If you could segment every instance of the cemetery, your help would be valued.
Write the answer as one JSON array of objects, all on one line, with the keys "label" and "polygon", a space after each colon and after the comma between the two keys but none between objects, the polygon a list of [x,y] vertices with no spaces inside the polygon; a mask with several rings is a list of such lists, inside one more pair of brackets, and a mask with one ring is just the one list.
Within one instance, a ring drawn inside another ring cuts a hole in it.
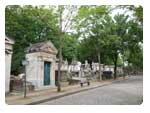
[{"label": "cemetery", "polygon": [[[57,86],[58,76],[58,64],[57,60],[59,60],[56,58],[57,50],[54,46],[50,41],[47,42],[37,43],[29,46],[26,50],[26,59],[27,59],[29,63],[26,67],[26,72],[18,76],[19,77],[11,76],[11,91],[15,90],[18,91],[23,91],[23,84],[25,73],[26,73],[27,89],[29,91],[51,88],[51,87],[55,87]],[[60,81],[62,85],[62,86],[67,85],[80,84],[80,82],[82,87],[83,85],[83,83],[87,83],[88,85],[90,84],[89,81],[97,81],[98,79],[99,67],[98,63],[94,63],[94,62],[90,65],[86,59],[84,64],[83,64],[79,61],[72,60],[71,64],[68,64],[67,60],[66,60],[62,62],[61,71],[61,77]],[[102,79],[104,80],[113,78],[113,71],[114,67],[110,65],[105,65],[101,64],[100,66],[102,74]],[[124,72],[123,71],[122,68],[118,68],[120,74]]]},{"label": "cemetery", "polygon": [[[83,6],[59,6],[55,7],[49,6],[49,8],[37,6],[19,6],[17,7],[7,6],[5,11],[6,15],[6,31],[5,42],[5,93],[16,91],[20,92],[42,90],[47,89],[58,88],[58,91],[61,91],[61,87],[78,85],[82,87],[85,85],[89,85],[93,82],[99,82],[107,80],[114,79],[114,80],[118,77],[124,77],[131,73],[142,73],[143,69],[143,48],[142,29],[142,25],[143,21],[134,14],[134,9],[132,16],[134,16],[133,20],[128,18],[125,14],[116,14],[112,17],[111,13],[105,13],[114,7],[109,6],[93,6],[89,7]],[[127,13],[129,8],[124,8],[120,7],[120,9],[125,10]],[[142,6],[137,6],[136,8],[141,10]],[[135,35],[137,28],[139,32]],[[66,10],[69,13],[65,14]],[[104,13],[98,13],[103,11]],[[116,9],[119,7],[115,7]]]}]

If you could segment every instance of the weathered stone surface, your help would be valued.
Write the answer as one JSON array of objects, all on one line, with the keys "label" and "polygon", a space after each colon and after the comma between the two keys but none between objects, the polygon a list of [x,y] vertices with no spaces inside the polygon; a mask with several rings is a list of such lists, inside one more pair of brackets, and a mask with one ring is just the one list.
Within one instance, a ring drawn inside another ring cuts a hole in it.
[{"label": "weathered stone surface", "polygon": [[57,50],[54,46],[51,41],[47,41],[49,42],[42,42],[34,44],[33,44],[25,50],[27,51],[25,52],[30,53],[39,52],[43,52],[52,54],[56,55],[58,51]]},{"label": "weathered stone surface", "polygon": [[5,91],[6,93],[9,92],[10,87],[9,89],[10,83],[10,79],[11,65],[11,60],[13,51],[12,50],[12,45],[14,44],[14,40],[10,38],[9,39],[6,35],[5,40]]},{"label": "weathered stone surface", "polygon": [[[55,64],[57,51],[56,49],[50,41],[46,42],[38,43],[31,45],[33,46],[28,47],[26,51],[27,52],[26,57],[26,58],[29,62],[29,63],[26,67],[27,81],[31,82],[35,87],[35,89],[42,89],[48,87],[54,87],[55,85]],[[44,86],[44,62],[49,62],[50,64],[50,85],[48,85]]]}]

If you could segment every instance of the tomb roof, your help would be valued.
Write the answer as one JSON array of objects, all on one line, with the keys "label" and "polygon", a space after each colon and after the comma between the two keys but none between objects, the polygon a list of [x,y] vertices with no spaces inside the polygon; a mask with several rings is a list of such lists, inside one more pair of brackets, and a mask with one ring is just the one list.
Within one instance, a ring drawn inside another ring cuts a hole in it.
[{"label": "tomb roof", "polygon": [[31,46],[26,49],[26,53],[30,53],[39,52],[44,52],[53,54],[57,54],[58,51],[57,50],[54,46],[51,41],[46,41],[48,42],[41,42],[29,45]]}]

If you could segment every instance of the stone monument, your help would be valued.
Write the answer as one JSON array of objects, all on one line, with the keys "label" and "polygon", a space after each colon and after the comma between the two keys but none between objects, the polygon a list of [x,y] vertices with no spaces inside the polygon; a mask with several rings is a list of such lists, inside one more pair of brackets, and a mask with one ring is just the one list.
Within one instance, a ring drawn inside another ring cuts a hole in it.
[{"label": "stone monument", "polygon": [[35,87],[35,89],[40,89],[50,87],[55,87],[55,65],[57,50],[54,46],[51,41],[47,41],[49,42],[43,42],[34,44],[27,48],[26,53],[26,58],[29,62],[29,63],[26,67],[26,75],[27,81],[31,82]]}]

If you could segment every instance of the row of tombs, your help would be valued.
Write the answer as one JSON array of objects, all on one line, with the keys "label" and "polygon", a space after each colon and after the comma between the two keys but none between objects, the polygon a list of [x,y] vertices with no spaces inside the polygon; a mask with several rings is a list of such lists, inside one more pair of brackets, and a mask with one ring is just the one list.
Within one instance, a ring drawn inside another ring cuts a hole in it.
[{"label": "row of tombs", "polygon": [[[57,50],[51,42],[52,41],[47,41],[49,42],[42,42],[31,45],[26,50],[26,58],[28,62],[28,63],[26,66],[26,75],[27,85],[28,90],[32,90],[37,89],[35,90],[42,89],[43,89],[57,86],[58,76],[58,60],[56,57],[56,56],[58,52]],[[69,83],[70,81],[68,80],[72,79],[76,80],[81,78],[86,77],[90,78],[92,80],[97,80],[98,78],[99,68],[99,64],[94,62],[91,64],[89,64],[86,60],[84,64],[81,64],[81,62],[73,60],[71,64],[68,64],[67,60],[65,61],[63,61],[61,67],[61,75],[60,80],[62,85],[71,84]],[[10,82],[9,84],[8,78],[9,78],[7,73],[7,85],[4,87],[11,87],[8,89],[13,90],[23,90],[23,88],[24,74],[20,74],[20,76],[11,76],[10,78]],[[113,69],[114,67],[109,65],[105,65],[101,64],[100,66],[101,70],[103,76],[101,77],[104,79],[108,79],[113,77]],[[122,74],[122,68],[120,67],[117,68],[118,73]],[[111,73],[108,77],[106,73],[105,77],[103,72],[107,72],[111,72]],[[7,57],[8,55],[6,56],[6,47],[5,49],[5,57]],[[7,67],[9,65],[6,63]],[[8,67],[6,68],[8,72]],[[5,39],[5,43],[6,45],[6,41]]]}]

